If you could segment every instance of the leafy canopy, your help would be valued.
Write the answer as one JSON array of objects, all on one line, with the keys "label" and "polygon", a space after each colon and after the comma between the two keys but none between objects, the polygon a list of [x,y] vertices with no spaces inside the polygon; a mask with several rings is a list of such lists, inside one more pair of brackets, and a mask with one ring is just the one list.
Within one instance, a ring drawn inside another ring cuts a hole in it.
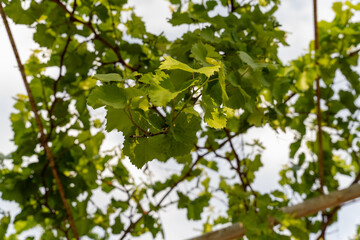
[{"label": "leafy canopy", "polygon": [[[163,34],[155,35],[147,31],[144,23],[125,0],[89,1],[69,0],[38,1],[4,0],[3,5],[7,16],[14,22],[34,28],[33,40],[40,45],[25,63],[26,72],[56,165],[79,236],[94,239],[107,239],[115,235],[122,239],[136,237],[149,232],[154,237],[165,234],[159,214],[171,204],[186,210],[188,220],[202,220],[205,233],[218,224],[243,222],[248,239],[308,239],[311,233],[319,233],[336,219],[336,211],[326,210],[321,221],[318,215],[295,219],[278,211],[293,202],[293,196],[305,199],[320,195],[318,154],[319,150],[316,137],[316,101],[320,101],[323,131],[324,180],[326,192],[338,189],[340,176],[349,176],[354,183],[359,181],[360,174],[357,100],[360,92],[359,74],[354,70],[358,63],[359,23],[352,20],[360,5],[347,2],[334,2],[335,17],[331,22],[319,21],[320,48],[315,55],[313,42],[307,53],[285,65],[278,59],[278,47],[286,44],[285,35],[274,16],[279,4],[278,0],[240,1],[215,0],[191,1],[171,0],[172,17],[168,20],[173,26],[186,25],[196,27],[171,42]],[[0,211],[0,238],[10,240],[35,227],[42,228],[41,239],[74,239],[73,233],[47,158],[40,144],[39,131],[27,96],[18,95],[10,118],[14,134],[13,141],[17,149],[9,155],[0,155],[0,190],[2,199],[16,202],[22,211],[15,216],[10,216],[4,209]],[[258,141],[244,143],[241,139],[250,129],[269,126],[276,131],[290,131],[296,136],[290,146],[289,164],[280,172],[280,184],[291,192],[277,190],[264,194],[251,187],[262,164],[263,145]],[[121,132],[125,139],[113,149],[104,152],[101,147],[106,136],[103,130]],[[157,177],[158,165],[175,169],[167,172],[167,178]],[[93,108],[106,111],[105,120],[92,117]],[[101,208],[97,194],[105,193],[110,201]],[[282,225],[275,230],[268,227],[269,215]],[[321,78],[321,99],[316,99],[316,78]],[[143,177],[137,179],[127,159],[142,172]],[[59,75],[48,74],[47,69],[59,68]],[[224,208],[214,203],[215,198],[226,204]],[[10,223],[14,224],[15,234],[7,230]],[[226,14],[216,14],[219,8],[227,10]],[[28,239],[32,239],[32,232],[27,232]]]}]

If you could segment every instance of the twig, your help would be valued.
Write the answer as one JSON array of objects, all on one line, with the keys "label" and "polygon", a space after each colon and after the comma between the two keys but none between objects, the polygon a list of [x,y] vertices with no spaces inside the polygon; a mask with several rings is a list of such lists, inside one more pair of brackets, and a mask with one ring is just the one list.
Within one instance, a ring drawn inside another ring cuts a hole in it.
[{"label": "twig", "polygon": [[284,104],[288,102],[290,100],[296,95],[296,92],[291,93],[286,99],[285,98]]},{"label": "twig", "polygon": [[49,163],[59,191],[61,199],[64,205],[64,207],[68,216],[68,220],[69,222],[75,238],[79,239],[76,226],[74,222],[70,207],[66,198],[64,189],[58,173],[53,155],[48,145],[41,120],[37,110],[37,107],[28,82],[27,81],[24,67],[21,62],[15,42],[11,31],[1,2],[0,3],[0,13],[2,17],[11,45],[14,52],[19,69],[28,95],[30,104],[35,117],[36,124],[39,130],[40,134],[40,141],[44,148],[46,155],[49,160]]},{"label": "twig", "polygon": [[[111,172],[119,179],[120,183],[124,189],[120,189],[125,191],[128,197],[129,200],[129,202],[132,197],[136,203],[139,207],[144,215],[147,215],[148,213],[149,212],[145,211],[141,204],[139,200],[135,195],[136,189],[134,190],[132,194],[130,194],[130,190],[127,189],[124,181],[123,180],[122,176],[118,174],[114,171]],[[112,186],[116,187],[113,185],[112,185]]]},{"label": "twig", "polygon": [[236,1],[232,0],[230,2],[230,11],[233,12],[240,6],[238,5],[239,6],[235,6],[235,2]]},{"label": "twig", "polygon": [[169,128],[170,127],[166,128],[162,131],[155,133],[147,132],[143,135],[131,135],[130,138],[147,138],[160,135],[168,133]]},{"label": "twig", "polygon": [[54,81],[53,86],[54,101],[53,102],[48,112],[49,119],[50,123],[50,128],[49,132],[47,136],[47,142],[51,137],[52,133],[55,126],[54,127],[54,122],[52,118],[56,103],[58,102],[57,94],[57,87],[59,82],[63,75],[62,74],[62,70],[63,68],[65,55],[67,51],[69,45],[71,41],[71,36],[68,36],[63,52],[61,53],[59,67],[59,73],[58,78]]},{"label": "twig", "polygon": [[137,124],[133,119],[131,112],[130,107],[128,107],[128,112],[126,112],[125,108],[124,111],[128,116],[133,125],[135,126],[140,130],[146,135],[149,133],[146,131]]}]

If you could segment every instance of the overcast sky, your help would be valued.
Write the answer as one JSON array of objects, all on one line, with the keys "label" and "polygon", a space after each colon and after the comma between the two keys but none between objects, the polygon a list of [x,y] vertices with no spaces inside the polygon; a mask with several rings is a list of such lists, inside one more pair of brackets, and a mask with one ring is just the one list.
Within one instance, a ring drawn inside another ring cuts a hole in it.
[{"label": "overcast sky", "polygon": [[[25,92],[11,47],[2,22],[0,22],[0,107],[1,111],[0,118],[0,152],[5,154],[10,152],[14,148],[11,142],[12,134],[9,118],[14,102],[12,98],[18,93],[23,93]],[[297,57],[304,53],[308,47],[309,42],[313,37],[312,0],[283,0],[281,5],[276,15],[284,30],[288,32],[288,36],[287,41],[291,47],[280,48],[280,57],[284,62]],[[279,180],[277,173],[283,165],[287,163],[288,155],[288,143],[292,138],[291,134],[284,134],[276,135],[268,129],[251,131],[251,138],[260,138],[267,148],[263,155],[263,161],[265,165],[261,170],[255,184],[255,189],[265,192],[278,187],[277,182]],[[130,5],[136,5],[136,13],[144,18],[147,28],[151,32],[157,34],[164,32],[171,39],[178,37],[181,32],[185,31],[187,27],[182,26],[174,28],[165,20],[171,16],[166,0],[131,0]],[[169,210],[167,213],[162,215],[162,222],[164,222],[166,238],[173,240],[178,240],[198,235],[194,228],[201,229],[201,224],[187,221],[185,219],[185,211],[180,211]],[[355,223],[360,223],[360,214],[354,214],[354,209],[359,209],[360,203],[352,203],[342,209],[339,215],[339,221],[330,229],[329,240],[348,238],[355,235]],[[11,25],[23,63],[34,49],[38,46],[32,42],[32,31],[24,27]],[[334,16],[330,7],[334,1],[328,0],[318,0],[319,19],[331,20]],[[117,134],[112,134],[106,140],[110,144],[120,138]],[[14,209],[15,205],[0,201],[1,208]]]}]

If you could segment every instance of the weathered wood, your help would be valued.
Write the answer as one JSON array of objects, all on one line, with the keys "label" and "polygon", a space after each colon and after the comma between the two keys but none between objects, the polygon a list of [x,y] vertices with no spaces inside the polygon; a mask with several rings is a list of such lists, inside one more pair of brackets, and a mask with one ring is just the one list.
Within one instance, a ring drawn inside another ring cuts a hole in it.
[{"label": "weathered wood", "polygon": [[[322,195],[311,199],[306,200],[302,203],[296,205],[283,208],[282,211],[289,214],[294,214],[294,217],[299,218],[309,216],[325,209],[335,207],[340,205],[346,202],[360,197],[360,184],[355,184],[342,190],[332,192],[326,195]],[[245,233],[245,229],[242,223],[237,223],[230,226],[216,231],[210,232],[194,238],[188,239],[191,240],[231,240],[242,237]]]}]

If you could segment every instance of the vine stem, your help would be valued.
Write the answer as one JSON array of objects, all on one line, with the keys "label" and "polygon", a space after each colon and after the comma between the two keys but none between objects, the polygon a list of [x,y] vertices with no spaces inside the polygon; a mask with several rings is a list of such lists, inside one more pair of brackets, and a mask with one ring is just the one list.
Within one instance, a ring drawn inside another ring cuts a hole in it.
[{"label": "vine stem", "polygon": [[[324,193],[324,163],[323,152],[322,133],[322,129],[321,122],[322,124],[321,108],[320,103],[321,99],[320,80],[320,76],[316,78],[316,92],[317,100],[316,104],[317,106],[317,114],[318,136],[318,159],[319,167],[320,185],[320,189],[321,193]],[[317,61],[317,57],[316,55],[320,45],[318,28],[317,15],[317,0],[313,0],[314,20],[314,31],[315,53],[315,63],[318,64]]]},{"label": "vine stem", "polygon": [[29,85],[27,81],[25,72],[23,64],[21,62],[20,58],[13,36],[9,25],[1,1],[0,3],[0,12],[13,50],[22,78],[24,84],[28,95],[30,104],[35,117],[35,120],[40,133],[40,141],[44,148],[46,155],[49,160],[49,163],[54,177],[63,203],[68,217],[69,222],[75,238],[79,239],[76,226],[70,209],[70,206],[66,198],[64,189],[57,170],[55,162],[54,157],[48,145],[47,139],[44,130],[40,117],[37,110],[36,104]]}]

